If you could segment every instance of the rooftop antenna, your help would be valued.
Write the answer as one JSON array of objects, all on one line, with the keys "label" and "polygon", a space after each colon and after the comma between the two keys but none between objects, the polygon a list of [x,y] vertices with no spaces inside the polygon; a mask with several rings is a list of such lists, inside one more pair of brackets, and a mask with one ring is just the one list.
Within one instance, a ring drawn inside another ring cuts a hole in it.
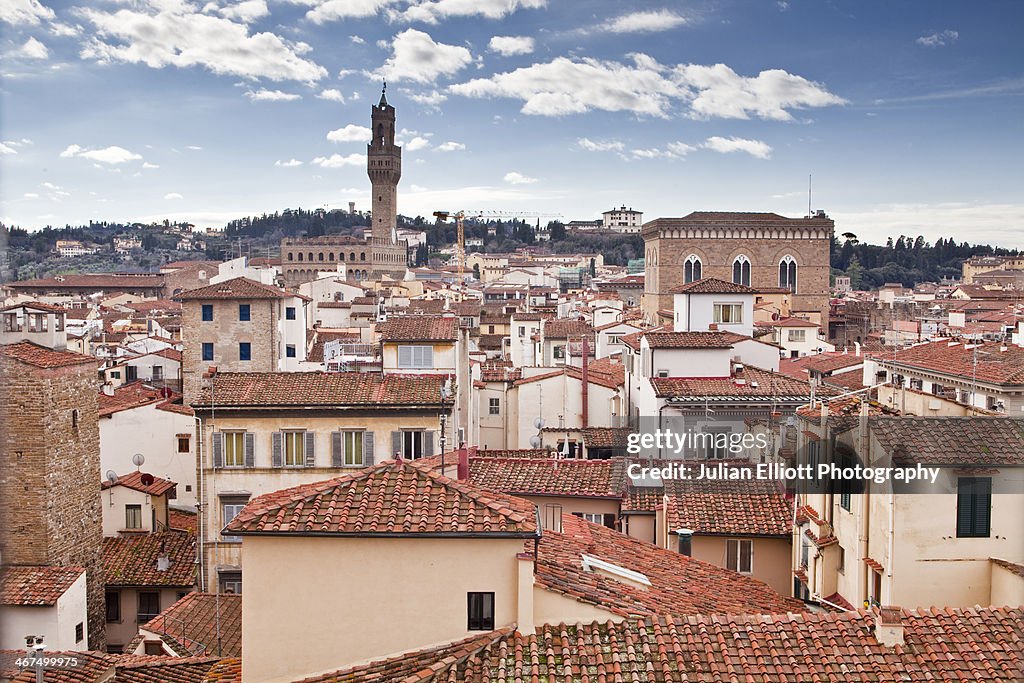
[{"label": "rooftop antenna", "polygon": [[812,176],[813,175],[809,174],[808,179],[808,213],[807,215],[809,218],[813,216],[812,209],[811,191],[812,183]]}]

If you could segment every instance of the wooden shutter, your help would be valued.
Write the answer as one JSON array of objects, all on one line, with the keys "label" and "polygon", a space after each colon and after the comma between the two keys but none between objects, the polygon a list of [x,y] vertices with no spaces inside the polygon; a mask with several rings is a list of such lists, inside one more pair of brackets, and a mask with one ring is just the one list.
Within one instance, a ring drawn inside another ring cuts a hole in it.
[{"label": "wooden shutter", "polygon": [[305,467],[315,467],[315,433],[312,431],[304,431],[304,445]]},{"label": "wooden shutter", "polygon": [[401,345],[398,348],[398,368],[409,368],[413,366],[413,346]]},{"label": "wooden shutter", "polygon": [[958,481],[957,516],[957,537],[986,537],[990,535],[991,497],[991,478],[983,477],[960,477]]},{"label": "wooden shutter", "polygon": [[212,436],[213,450],[213,465],[214,469],[223,467],[223,434],[220,432],[213,432]]},{"label": "wooden shutter", "polygon": [[423,432],[423,457],[429,457],[435,455],[435,431],[431,430]]},{"label": "wooden shutter", "polygon": [[389,457],[394,457],[395,454],[402,454],[402,431],[393,431],[391,434],[391,442],[392,448]]},{"label": "wooden shutter", "polygon": [[363,466],[370,466],[374,464],[374,432],[370,431],[363,431]]},{"label": "wooden shutter", "polygon": [[739,540],[727,540],[727,547],[726,566],[727,568],[735,571],[739,569]]},{"label": "wooden shutter", "polygon": [[611,529],[615,529],[616,525],[616,515],[613,513],[605,513],[603,516],[603,526]]},{"label": "wooden shutter", "polygon": [[246,432],[243,437],[244,441],[244,467],[251,468],[255,467],[255,434],[252,432]]},{"label": "wooden shutter", "polygon": [[332,467],[343,467],[343,455],[342,432],[336,431],[331,433],[331,461]]},{"label": "wooden shutter", "polygon": [[283,467],[283,436],[281,432],[274,432],[272,435],[272,467]]}]

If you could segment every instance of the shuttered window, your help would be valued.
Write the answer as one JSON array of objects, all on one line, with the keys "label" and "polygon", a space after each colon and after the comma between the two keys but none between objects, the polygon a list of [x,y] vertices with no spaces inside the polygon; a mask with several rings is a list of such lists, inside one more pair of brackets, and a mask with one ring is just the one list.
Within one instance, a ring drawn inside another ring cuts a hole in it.
[{"label": "shuttered window", "polygon": [[746,574],[752,573],[752,551],[753,541],[748,539],[729,539],[727,542],[727,548],[726,567],[731,570]]},{"label": "shuttered window", "polygon": [[339,431],[332,433],[332,467],[359,467],[373,464],[373,433],[360,430]]},{"label": "shuttered window", "polygon": [[430,369],[434,367],[433,362],[433,346],[408,345],[400,345],[398,348],[398,368],[407,368]]},{"label": "shuttered window", "polygon": [[471,592],[467,594],[468,600],[468,630],[485,630],[489,631],[494,629],[494,598],[495,594],[492,592]]},{"label": "shuttered window", "polygon": [[992,479],[988,477],[960,477],[958,481],[957,502],[957,537],[990,537]]}]

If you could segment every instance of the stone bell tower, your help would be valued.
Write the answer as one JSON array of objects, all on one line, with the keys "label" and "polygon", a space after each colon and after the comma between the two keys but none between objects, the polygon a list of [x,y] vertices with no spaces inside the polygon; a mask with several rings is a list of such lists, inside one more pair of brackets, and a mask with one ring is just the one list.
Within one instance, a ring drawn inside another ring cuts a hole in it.
[{"label": "stone bell tower", "polygon": [[397,186],[401,176],[401,148],[395,144],[395,108],[386,101],[386,82],[378,104],[372,107],[372,139],[367,149],[368,173],[372,186],[372,237],[374,246],[397,245]]}]

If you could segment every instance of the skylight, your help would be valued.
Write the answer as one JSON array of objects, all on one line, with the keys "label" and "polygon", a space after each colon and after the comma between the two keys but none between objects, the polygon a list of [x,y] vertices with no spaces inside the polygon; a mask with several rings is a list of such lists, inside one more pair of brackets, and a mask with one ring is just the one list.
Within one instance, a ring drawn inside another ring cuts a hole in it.
[{"label": "skylight", "polygon": [[643,574],[600,559],[583,553],[582,557],[582,564],[585,571],[597,571],[612,575],[614,577],[628,581],[642,584],[648,586],[652,585],[650,580]]}]

